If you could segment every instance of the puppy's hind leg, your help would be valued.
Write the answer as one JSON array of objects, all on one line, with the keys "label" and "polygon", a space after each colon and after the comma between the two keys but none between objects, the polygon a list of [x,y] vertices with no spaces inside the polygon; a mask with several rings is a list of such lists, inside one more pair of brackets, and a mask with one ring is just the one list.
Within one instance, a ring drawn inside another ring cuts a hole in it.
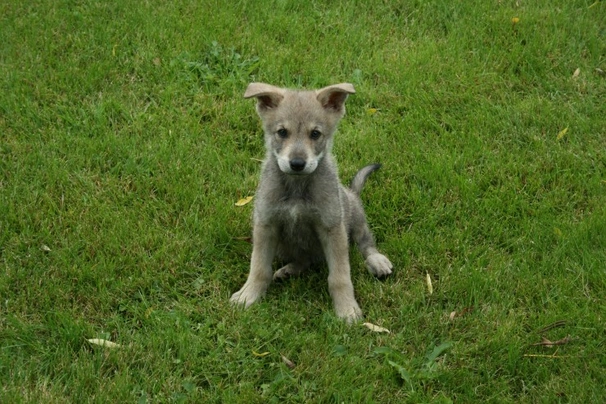
[{"label": "puppy's hind leg", "polygon": [[275,226],[255,224],[253,231],[253,248],[250,271],[247,280],[240,290],[232,295],[231,302],[235,304],[242,304],[248,307],[263,296],[272,280],[272,270],[271,265],[275,254],[277,242],[277,230]]},{"label": "puppy's hind leg", "polygon": [[309,267],[309,263],[305,262],[292,262],[284,266],[274,273],[273,278],[275,280],[285,280],[291,277],[300,275],[303,272]]},{"label": "puppy's hind leg", "polygon": [[372,234],[365,218],[363,211],[359,211],[354,214],[354,225],[352,231],[352,237],[356,243],[365,260],[365,264],[370,273],[379,278],[385,277],[391,274],[393,266],[389,259],[378,251]]}]

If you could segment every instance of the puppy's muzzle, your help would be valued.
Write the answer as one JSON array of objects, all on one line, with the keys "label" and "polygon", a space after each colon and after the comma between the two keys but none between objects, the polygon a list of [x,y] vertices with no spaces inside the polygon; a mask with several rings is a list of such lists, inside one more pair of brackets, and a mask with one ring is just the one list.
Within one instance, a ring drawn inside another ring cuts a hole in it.
[{"label": "puppy's muzzle", "polygon": [[295,172],[300,172],[304,170],[306,165],[306,161],[304,159],[300,158],[294,158],[290,160],[289,164],[291,169]]}]

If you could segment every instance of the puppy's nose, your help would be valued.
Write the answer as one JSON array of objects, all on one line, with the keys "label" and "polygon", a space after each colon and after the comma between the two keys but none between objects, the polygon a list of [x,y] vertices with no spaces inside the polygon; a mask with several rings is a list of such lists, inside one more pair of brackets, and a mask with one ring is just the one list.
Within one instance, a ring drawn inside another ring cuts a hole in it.
[{"label": "puppy's nose", "polygon": [[305,168],[306,162],[304,159],[298,158],[292,158],[294,159],[290,160],[290,166],[293,171],[301,171]]}]

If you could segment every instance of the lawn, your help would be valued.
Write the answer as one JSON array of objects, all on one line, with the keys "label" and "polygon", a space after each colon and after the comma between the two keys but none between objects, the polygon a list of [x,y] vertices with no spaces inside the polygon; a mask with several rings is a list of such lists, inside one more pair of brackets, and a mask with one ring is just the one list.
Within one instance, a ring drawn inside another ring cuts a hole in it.
[{"label": "lawn", "polygon": [[[6,0],[0,6],[0,403],[128,402],[145,403],[390,402],[557,402],[604,403],[606,396],[606,3],[592,0],[388,1],[146,1]],[[246,311],[229,305],[229,296],[245,282],[249,264],[252,204],[234,206],[237,200],[254,194],[264,153],[261,126],[252,101],[241,98],[251,80],[295,88],[316,88],[345,81],[356,87],[336,137],[334,152],[345,184],[364,165],[378,161],[384,166],[369,179],[362,196],[379,247],[394,264],[394,274],[382,282],[371,277],[357,251],[350,252],[356,296],[368,322],[390,330],[381,334],[359,324],[348,326],[334,316],[324,268],[270,287],[266,298]],[[97,346],[90,339],[111,341],[120,347]]]}]

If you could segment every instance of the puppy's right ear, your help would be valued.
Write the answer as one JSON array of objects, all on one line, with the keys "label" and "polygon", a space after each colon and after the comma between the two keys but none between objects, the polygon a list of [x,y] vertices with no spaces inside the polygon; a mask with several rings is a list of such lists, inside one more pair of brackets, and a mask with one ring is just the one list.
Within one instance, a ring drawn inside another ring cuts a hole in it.
[{"label": "puppy's right ear", "polygon": [[265,83],[250,83],[244,95],[244,98],[249,98],[256,97],[258,101],[257,107],[259,111],[276,108],[284,97],[285,90]]}]

